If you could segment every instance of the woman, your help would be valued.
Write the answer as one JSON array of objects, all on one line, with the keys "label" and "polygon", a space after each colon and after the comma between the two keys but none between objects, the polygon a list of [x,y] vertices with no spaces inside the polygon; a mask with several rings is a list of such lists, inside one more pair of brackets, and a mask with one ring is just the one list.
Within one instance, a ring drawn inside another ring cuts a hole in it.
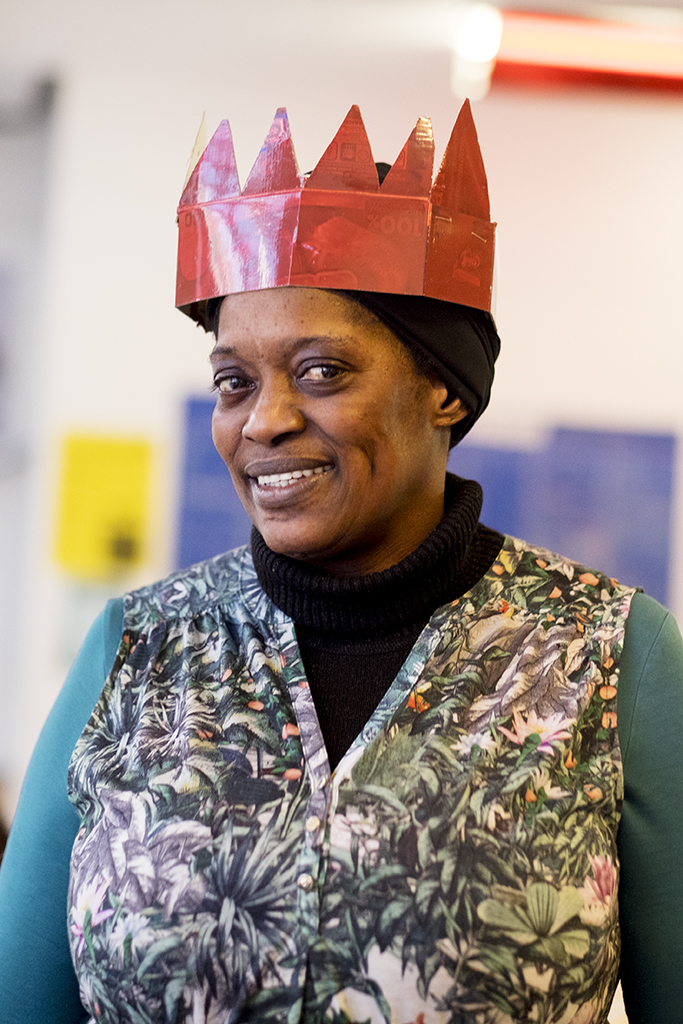
[{"label": "woman", "polygon": [[[681,639],[669,615],[653,601],[593,571],[479,525],[479,486],[446,475],[447,451],[487,404],[498,340],[488,312],[431,297],[286,283],[288,287],[236,288],[222,299],[200,294],[197,319],[216,325],[214,439],[254,525],[251,549],[238,549],[111,603],[91,631],[42,735],[27,781],[3,870],[0,906],[2,1020],[10,1022],[299,1020],[428,1022],[605,1021],[619,970],[618,894],[622,914],[622,980],[632,1021],[677,1021],[680,1002],[679,796],[673,779],[679,744]],[[69,962],[63,910],[72,842],[67,924],[75,973]]]}]

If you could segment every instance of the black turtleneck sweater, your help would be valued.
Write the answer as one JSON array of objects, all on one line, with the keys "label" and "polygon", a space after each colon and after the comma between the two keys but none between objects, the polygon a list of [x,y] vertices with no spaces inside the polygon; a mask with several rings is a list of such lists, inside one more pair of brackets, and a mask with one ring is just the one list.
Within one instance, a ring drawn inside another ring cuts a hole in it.
[{"label": "black turtleneck sweater", "polygon": [[439,525],[411,555],[389,569],[361,577],[332,577],[302,562],[272,552],[256,529],[252,531],[252,550],[259,581],[271,600],[292,619],[332,768],[337,764],[362,728],[398,672],[433,611],[469,590],[491,566],[503,542],[502,535],[478,523],[483,494],[478,483],[447,475],[445,513]]}]

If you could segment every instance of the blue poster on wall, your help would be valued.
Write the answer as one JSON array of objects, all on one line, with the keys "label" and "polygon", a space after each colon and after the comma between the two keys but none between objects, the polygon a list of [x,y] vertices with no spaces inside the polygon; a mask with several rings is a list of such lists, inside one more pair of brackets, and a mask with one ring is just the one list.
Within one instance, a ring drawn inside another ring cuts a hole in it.
[{"label": "blue poster on wall", "polygon": [[480,445],[467,439],[452,452],[448,468],[460,475],[480,481],[484,491],[482,519],[489,526],[540,545],[616,577],[626,584],[639,586],[662,603],[667,603],[675,452],[675,437],[668,435],[568,429],[554,429],[541,449],[512,450]]},{"label": "blue poster on wall", "polygon": [[[665,604],[667,600],[675,442],[674,436],[557,428],[542,447],[533,449],[502,449],[465,439],[451,454],[449,468],[460,475],[480,481],[484,491],[482,518],[487,525],[560,553],[642,589]],[[213,446],[211,435],[212,398],[188,398],[184,411],[184,446],[176,565],[183,567],[249,541],[250,522],[236,495],[228,471]]]},{"label": "blue poster on wall", "polygon": [[228,470],[213,445],[211,431],[211,420],[214,404],[213,399],[193,397],[185,401],[183,420],[183,454],[181,476],[179,522],[176,562],[178,567],[184,567],[247,542],[249,538],[250,521],[235,492]]}]

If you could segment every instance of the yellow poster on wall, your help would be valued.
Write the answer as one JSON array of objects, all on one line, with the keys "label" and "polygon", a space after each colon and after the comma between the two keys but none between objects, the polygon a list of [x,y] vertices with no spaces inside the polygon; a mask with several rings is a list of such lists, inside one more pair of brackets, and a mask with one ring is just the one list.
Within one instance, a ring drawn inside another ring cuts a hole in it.
[{"label": "yellow poster on wall", "polygon": [[144,439],[106,435],[72,434],[64,438],[61,454],[56,538],[56,558],[61,567],[71,574],[86,579],[101,580],[120,575],[145,560],[149,521],[150,475],[152,456],[151,444]]}]

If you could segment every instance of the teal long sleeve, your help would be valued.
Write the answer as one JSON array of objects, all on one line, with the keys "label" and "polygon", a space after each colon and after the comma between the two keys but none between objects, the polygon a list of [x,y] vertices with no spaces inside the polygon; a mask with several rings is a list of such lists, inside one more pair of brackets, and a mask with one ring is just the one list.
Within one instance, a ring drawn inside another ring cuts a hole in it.
[{"label": "teal long sleeve", "polygon": [[[652,599],[637,593],[627,624],[618,700],[619,735],[624,759],[625,803],[618,839],[621,864],[620,905],[623,939],[622,978],[630,1024],[678,1024],[683,1017],[683,875],[679,869],[683,855],[683,640],[673,617]],[[86,1021],[69,955],[66,908],[70,852],[80,822],[66,794],[66,770],[74,746],[91,713],[114,660],[122,629],[122,601],[111,601],[89,633],[42,732],[26,776],[20,802],[0,874],[0,1018],[4,1024],[82,1024]]]},{"label": "teal long sleeve", "polygon": [[667,1024],[683,1020],[683,783],[683,640],[673,617],[654,601],[636,594],[627,627],[618,700],[618,729],[624,766],[625,800],[618,838],[621,869],[619,890],[622,933],[621,975],[625,1006],[631,1024]]},{"label": "teal long sleeve", "polygon": [[123,601],[111,601],[92,626],[41,733],[24,780],[20,800],[0,872],[0,1020],[5,1024],[80,1024],[89,1018],[81,1003],[69,952],[66,910],[70,854],[80,821],[67,796],[66,775],[71,753],[90,716],[114,660],[122,632]]}]

